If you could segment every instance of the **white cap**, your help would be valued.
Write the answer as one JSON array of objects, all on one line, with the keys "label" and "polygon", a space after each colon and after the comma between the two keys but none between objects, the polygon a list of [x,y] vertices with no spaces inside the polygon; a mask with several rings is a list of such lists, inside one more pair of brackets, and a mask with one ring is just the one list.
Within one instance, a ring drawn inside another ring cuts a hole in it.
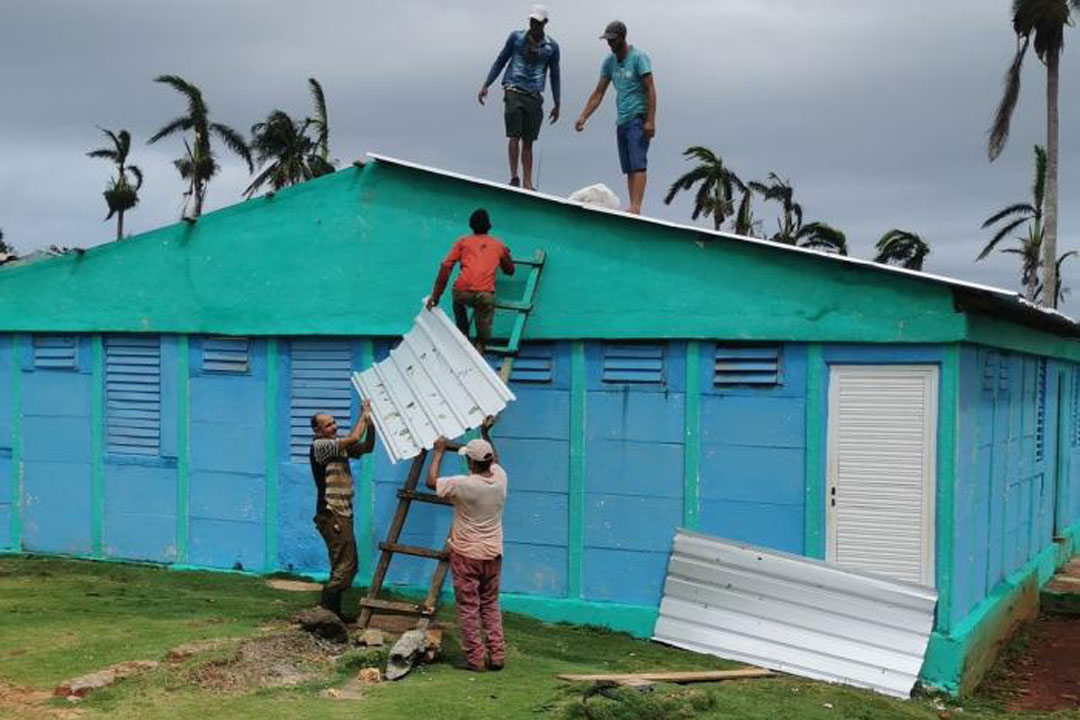
[{"label": "white cap", "polygon": [[480,438],[476,438],[471,440],[464,446],[458,450],[459,455],[466,457],[475,461],[482,461],[491,460],[494,456],[493,449],[490,443]]},{"label": "white cap", "polygon": [[547,21],[549,12],[547,7],[541,4],[533,5],[529,17],[538,21],[539,22],[543,22]]}]

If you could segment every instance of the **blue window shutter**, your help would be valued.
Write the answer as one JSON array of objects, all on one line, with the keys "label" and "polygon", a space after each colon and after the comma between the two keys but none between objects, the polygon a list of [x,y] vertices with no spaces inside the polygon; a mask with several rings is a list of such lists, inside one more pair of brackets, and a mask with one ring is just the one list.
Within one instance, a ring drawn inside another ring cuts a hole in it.
[{"label": "blue window shutter", "polygon": [[160,341],[157,336],[112,336],[105,339],[106,450],[110,453],[155,456],[160,453],[160,381],[161,370]]},{"label": "blue window shutter", "polygon": [[[544,383],[552,383],[554,376],[554,346],[550,343],[530,343],[521,345],[513,363],[509,380],[513,382],[520,382],[537,384]],[[501,366],[503,358],[499,356],[489,356],[488,360],[493,369],[498,371]]]},{"label": "blue window shutter", "polygon": [[35,369],[77,370],[77,337],[69,335],[33,335],[33,365]]},{"label": "blue window shutter", "polygon": [[335,416],[340,426],[345,429],[350,422],[352,391],[350,379],[352,368],[351,343],[344,340],[296,340],[291,343],[290,386],[290,457],[293,462],[307,462],[308,451],[313,435],[310,423],[311,415],[318,413],[329,413]]},{"label": "blue window shutter", "polygon": [[664,366],[665,346],[661,344],[636,344],[608,342],[604,344],[602,379],[604,383],[622,383],[659,384],[664,382]]},{"label": "blue window shutter", "polygon": [[982,386],[983,390],[991,392],[995,389],[999,360],[998,354],[994,352],[987,352],[984,357],[983,371],[982,376]]},{"label": "blue window shutter", "polygon": [[202,372],[213,372],[243,374],[248,372],[249,342],[247,338],[216,337],[208,337],[203,340]]},{"label": "blue window shutter", "polygon": [[1046,358],[1039,358],[1037,369],[1037,399],[1036,422],[1036,433],[1035,444],[1036,462],[1041,462],[1045,456],[1045,429],[1047,366]]},{"label": "blue window shutter", "polygon": [[780,381],[780,347],[776,345],[730,345],[718,343],[716,347],[713,382],[715,386],[735,386],[739,385],[768,386],[778,385]]}]

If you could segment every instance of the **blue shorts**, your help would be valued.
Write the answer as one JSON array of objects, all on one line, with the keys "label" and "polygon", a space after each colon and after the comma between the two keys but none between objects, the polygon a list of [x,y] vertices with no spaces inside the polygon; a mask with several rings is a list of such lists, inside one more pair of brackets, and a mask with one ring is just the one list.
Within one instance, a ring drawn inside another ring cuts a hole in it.
[{"label": "blue shorts", "polygon": [[636,117],[626,124],[617,126],[617,145],[622,172],[626,174],[643,171],[647,169],[647,154],[650,141],[644,137],[643,132],[644,118]]}]

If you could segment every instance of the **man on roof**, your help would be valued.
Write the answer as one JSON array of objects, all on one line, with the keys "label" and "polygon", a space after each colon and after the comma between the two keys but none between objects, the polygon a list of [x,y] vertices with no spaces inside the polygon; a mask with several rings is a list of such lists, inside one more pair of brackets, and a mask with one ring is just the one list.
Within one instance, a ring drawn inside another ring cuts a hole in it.
[{"label": "man on roof", "polygon": [[472,307],[476,328],[475,346],[479,352],[483,353],[490,339],[495,306],[494,292],[496,270],[501,269],[506,275],[514,275],[515,268],[508,247],[499,240],[489,235],[491,224],[487,211],[481,208],[473,211],[468,222],[473,233],[457,240],[441,264],[431,293],[425,304],[429,310],[437,305],[455,264],[460,262],[461,268],[452,290],[453,312],[457,328],[468,338],[470,323],[468,309]]},{"label": "man on roof", "polygon": [[[529,191],[534,189],[532,177],[533,162],[532,147],[538,136],[543,120],[543,96],[546,75],[550,73],[553,107],[549,115],[551,124],[558,120],[560,107],[560,53],[558,44],[544,33],[548,18],[548,9],[543,5],[534,5],[529,14],[529,29],[512,31],[494,62],[478,94],[479,104],[484,105],[489,87],[505,66],[501,82],[504,90],[504,117],[508,148],[508,156],[512,186],[522,186]],[[520,155],[522,175],[517,174]]]},{"label": "man on roof", "polygon": [[640,214],[646,183],[647,155],[649,144],[655,133],[656,94],[650,60],[646,54],[626,42],[627,29],[623,22],[616,20],[609,23],[600,39],[606,40],[611,52],[602,63],[599,80],[574,126],[579,133],[584,130],[587,119],[600,105],[609,84],[614,84],[616,92],[617,120],[616,135],[621,168],[627,178],[630,213]]},{"label": "man on roof", "polygon": [[[458,452],[467,459],[468,474],[440,477],[439,472],[447,441],[441,437],[436,440],[425,483],[441,497],[449,499],[454,509],[451,530],[447,540],[462,650],[465,656],[459,667],[470,671],[502,670],[505,659],[505,645],[498,599],[503,549],[502,516],[507,494],[507,474],[500,465],[489,434],[495,418],[487,417],[480,429],[482,438],[471,440]],[[487,661],[485,665],[484,634],[487,638]]]},{"label": "man on roof", "polygon": [[357,570],[357,552],[353,530],[353,502],[354,488],[349,460],[371,452],[374,446],[375,434],[371,419],[370,401],[364,399],[360,416],[346,436],[339,437],[335,418],[330,413],[317,413],[309,419],[314,435],[309,451],[309,460],[316,488],[316,513],[313,520],[327,547],[330,569],[329,577],[322,591],[319,604],[345,621],[341,607],[343,593],[350,587]]}]

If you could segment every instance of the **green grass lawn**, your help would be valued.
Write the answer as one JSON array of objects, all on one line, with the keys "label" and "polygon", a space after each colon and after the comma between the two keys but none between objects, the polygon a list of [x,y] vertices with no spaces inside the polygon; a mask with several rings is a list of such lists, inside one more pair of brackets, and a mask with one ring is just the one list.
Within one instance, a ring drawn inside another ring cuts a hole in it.
[{"label": "green grass lawn", "polygon": [[[352,718],[483,719],[522,718],[706,718],[939,719],[931,697],[903,702],[848,688],[783,677],[688,686],[656,685],[651,692],[620,688],[582,700],[588,687],[557,681],[556,674],[727,668],[731,663],[600,630],[543,623],[508,613],[505,618],[509,650],[504,672],[476,674],[455,670],[447,663],[420,667],[403,681],[367,687],[358,701],[334,700],[321,695],[328,688],[342,686],[364,662],[363,651],[352,651],[297,687],[212,690],[195,680],[210,663],[227,660],[235,648],[218,648],[178,664],[170,664],[93,694],[77,706],[83,717],[149,720],[156,718]],[[290,614],[314,603],[317,593],[272,590],[261,578],[233,574],[171,571],[153,567],[29,557],[0,557],[0,680],[9,685],[49,690],[62,681],[124,660],[159,659],[176,645],[209,639],[253,637],[272,628],[283,629]],[[953,718],[985,719],[1010,717],[989,700],[964,701],[962,714],[947,700]],[[3,705],[0,697],[0,717],[45,717],[68,708],[68,701],[54,700],[28,714]],[[449,630],[444,644],[445,660],[457,657],[456,636]],[[1080,713],[1053,716],[1080,719]],[[444,618],[452,619],[452,610],[443,609]]]}]

